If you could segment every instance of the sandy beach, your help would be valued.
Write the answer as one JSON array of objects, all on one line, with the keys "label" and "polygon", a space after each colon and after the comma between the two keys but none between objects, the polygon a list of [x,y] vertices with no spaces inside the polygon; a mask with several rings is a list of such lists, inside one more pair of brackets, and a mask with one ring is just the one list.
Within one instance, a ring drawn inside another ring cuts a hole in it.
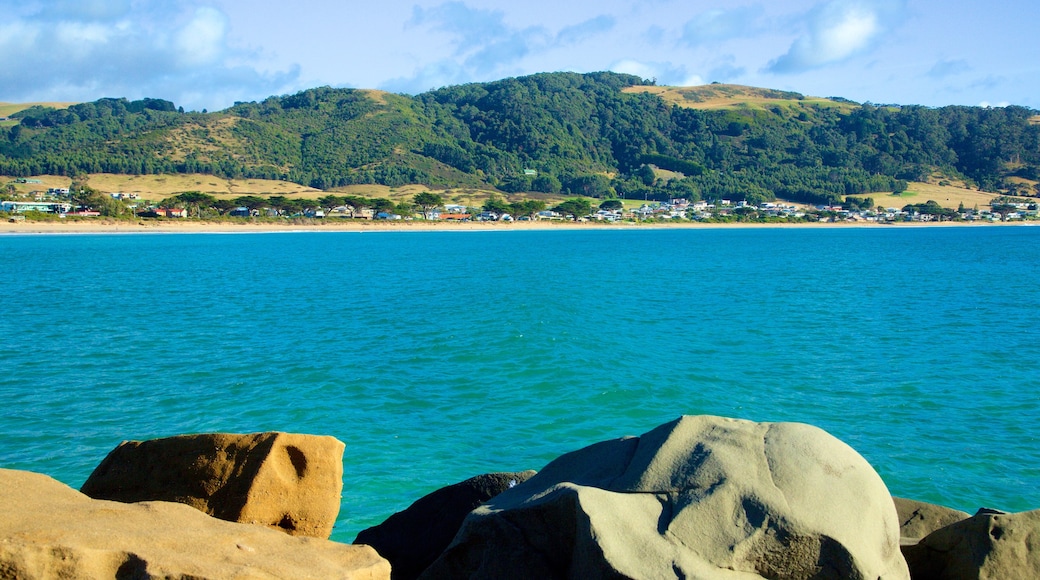
[{"label": "sandy beach", "polygon": [[817,223],[706,223],[694,222],[666,223],[632,223],[538,221],[505,223],[499,222],[443,222],[416,220],[409,221],[319,220],[275,222],[271,221],[244,221],[239,222],[182,220],[129,221],[103,220],[32,221],[0,222],[0,234],[45,234],[214,233],[344,232],[427,232],[448,231],[471,232],[475,231],[576,230],[714,229],[811,228],[974,227],[1020,225],[1033,225],[1039,222],[912,222],[890,223],[853,222]]}]

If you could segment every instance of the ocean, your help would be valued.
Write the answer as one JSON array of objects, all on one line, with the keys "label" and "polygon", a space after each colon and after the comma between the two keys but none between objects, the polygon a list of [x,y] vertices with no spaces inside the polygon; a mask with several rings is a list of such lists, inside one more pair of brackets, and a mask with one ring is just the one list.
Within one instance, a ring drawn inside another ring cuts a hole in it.
[{"label": "ocean", "polygon": [[432,490],[484,472],[539,469],[558,455],[598,441],[642,433],[683,414],[711,414],[765,421],[798,421],[820,426],[855,448],[878,470],[892,493],[974,512],[981,505],[1015,512],[1040,506],[1040,227],[963,227],[717,229],[214,234],[0,235],[0,357],[0,467],[44,472],[76,488],[119,441],[204,432],[284,431],[332,435],[345,442],[343,502],[333,539],[345,542]]}]

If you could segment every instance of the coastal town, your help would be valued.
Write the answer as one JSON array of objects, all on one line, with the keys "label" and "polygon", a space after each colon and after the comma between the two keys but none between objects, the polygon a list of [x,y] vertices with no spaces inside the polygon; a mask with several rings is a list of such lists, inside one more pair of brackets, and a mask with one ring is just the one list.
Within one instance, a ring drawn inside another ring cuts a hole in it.
[{"label": "coastal town", "polygon": [[[284,196],[261,197],[251,196],[217,202],[212,196],[191,192],[171,197],[158,203],[142,199],[139,193],[111,192],[103,195],[125,211],[128,217],[140,220],[234,219],[277,221],[287,219],[327,220],[356,220],[452,222],[494,222],[567,221],[581,223],[665,223],[692,222],[715,223],[748,222],[777,223],[881,223],[958,221],[969,222],[1014,222],[1040,219],[1037,202],[1029,199],[997,198],[989,206],[945,208],[932,201],[895,207],[857,206],[856,201],[840,205],[807,205],[778,201],[753,204],[746,201],[673,199],[661,201],[574,199],[549,208],[545,202],[506,203],[492,195],[481,207],[445,202],[440,195],[425,193],[414,196],[411,203],[393,203],[388,200],[329,195],[314,199],[288,199]],[[19,199],[0,200],[0,213],[9,221],[98,218],[108,214],[98,204],[81,203],[67,186],[32,191]]]}]

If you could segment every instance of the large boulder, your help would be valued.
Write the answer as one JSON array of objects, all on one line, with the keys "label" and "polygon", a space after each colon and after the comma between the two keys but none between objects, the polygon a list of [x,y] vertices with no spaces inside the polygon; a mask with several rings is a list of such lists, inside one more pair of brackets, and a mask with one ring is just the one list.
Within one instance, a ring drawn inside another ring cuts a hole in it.
[{"label": "large boulder", "polygon": [[534,471],[483,474],[437,490],[417,500],[403,511],[394,514],[381,524],[364,530],[358,534],[354,543],[372,546],[382,556],[391,562],[393,580],[410,580],[415,578],[435,560],[451,542],[468,513],[483,503],[534,475]]},{"label": "large boulder", "polygon": [[682,417],[638,437],[605,441],[559,457],[526,482],[504,492],[471,512],[450,547],[423,573],[422,578],[574,578],[831,579],[909,579],[908,571],[899,549],[899,525],[893,501],[880,477],[855,450],[816,427],[792,423],[760,423],[706,416]]},{"label": "large boulder", "polygon": [[230,521],[263,525],[294,535],[329,538],[340,509],[344,444],[333,437],[274,432],[243,434],[220,433],[188,435],[143,441],[124,441],[100,463],[81,488],[81,492],[93,498],[125,502],[162,501],[184,503],[215,517]]},{"label": "large boulder", "polygon": [[950,508],[915,500],[893,497],[900,524],[900,535],[902,544],[915,544],[921,539],[936,530],[971,517],[968,513]]},{"label": "large boulder", "polygon": [[915,545],[903,547],[914,580],[995,580],[1040,578],[1040,510],[1009,514],[984,509],[975,515],[932,532]]},{"label": "large boulder", "polygon": [[389,579],[390,565],[368,546],[354,546],[313,538],[292,537],[267,528],[218,520],[182,504],[162,502],[124,503],[94,500],[46,476],[29,472],[0,469],[0,578],[27,580],[60,578],[77,579],[112,578],[157,579],[164,578],[233,579]]}]

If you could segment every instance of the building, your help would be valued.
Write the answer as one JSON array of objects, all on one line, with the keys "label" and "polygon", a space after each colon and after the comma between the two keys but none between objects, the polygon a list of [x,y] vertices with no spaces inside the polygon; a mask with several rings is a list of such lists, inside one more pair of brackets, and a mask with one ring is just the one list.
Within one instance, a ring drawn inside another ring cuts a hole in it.
[{"label": "building", "polygon": [[72,205],[68,203],[35,201],[34,202],[4,201],[0,203],[0,211],[11,213],[24,213],[34,211],[44,213],[53,213],[64,214],[72,211]]}]

